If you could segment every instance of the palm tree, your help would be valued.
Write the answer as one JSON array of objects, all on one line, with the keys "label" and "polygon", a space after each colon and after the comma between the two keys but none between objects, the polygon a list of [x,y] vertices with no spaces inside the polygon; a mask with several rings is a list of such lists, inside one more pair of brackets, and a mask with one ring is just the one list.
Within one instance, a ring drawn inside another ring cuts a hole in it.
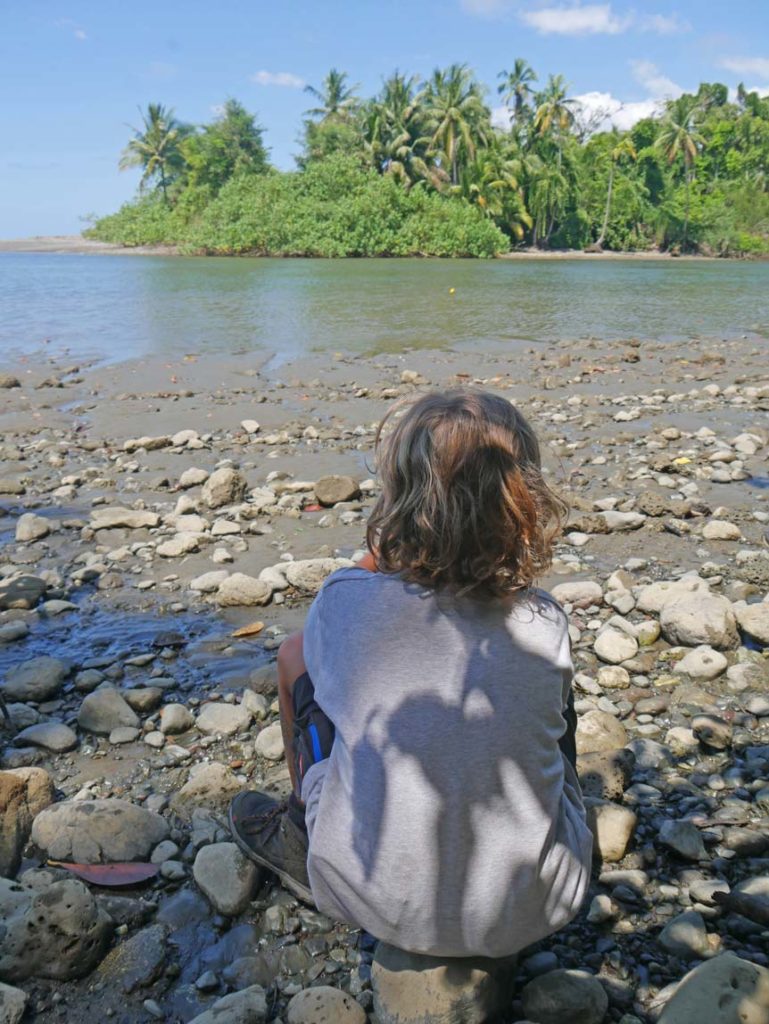
[{"label": "palm tree", "polygon": [[558,138],[570,128],[574,121],[574,111],[575,101],[567,97],[568,86],[561,74],[554,76],[550,75],[545,89],[536,96],[537,107],[534,117],[534,129],[542,136],[552,132]]},{"label": "palm tree", "polygon": [[667,104],[666,113],[661,125],[661,129],[655,144],[664,154],[670,166],[679,158],[683,161],[686,193],[684,228],[682,248],[687,248],[690,208],[690,192],[696,159],[700,149],[705,145],[705,140],[698,130],[702,111],[700,103],[695,96],[685,95]]},{"label": "palm tree", "polygon": [[405,76],[396,71],[384,84],[381,93],[364,108],[364,135],[366,148],[372,165],[382,173],[391,175],[408,189],[419,180],[426,181],[441,190],[447,178],[445,171],[435,164],[430,152],[430,139],[425,126],[425,114],[417,91],[419,83],[418,76]]},{"label": "palm tree", "polygon": [[140,111],[143,123],[142,129],[130,127],[134,134],[123,152],[119,164],[121,170],[137,167],[144,168],[139,187],[144,188],[153,178],[157,178],[166,204],[168,200],[167,188],[174,175],[182,169],[184,164],[181,142],[193,132],[192,126],[183,124],[176,119],[172,110],[158,103],[149,103],[146,112]]},{"label": "palm tree", "polygon": [[319,118],[323,122],[333,118],[342,118],[351,114],[357,105],[357,85],[347,86],[348,73],[332,68],[326,76],[319,90],[311,85],[306,85],[304,91],[314,97],[320,105],[305,112],[310,116]]},{"label": "palm tree", "polygon": [[615,173],[618,165],[623,159],[629,159],[635,161],[637,157],[637,153],[630,135],[619,136],[615,128],[612,148],[610,152],[610,167],[606,203],[603,221],[599,237],[591,248],[600,251],[606,236],[610,214]]},{"label": "palm tree", "polygon": [[490,132],[490,113],[483,100],[481,87],[466,64],[455,64],[444,70],[435,70],[424,92],[423,97],[431,134],[431,145],[441,156],[441,161],[449,172],[451,183],[456,186],[459,182],[460,163],[474,159],[478,143],[484,144]]},{"label": "palm tree", "polygon": [[528,100],[532,93],[531,83],[537,82],[537,74],[523,58],[516,58],[512,71],[501,71],[497,77],[502,80],[498,87],[498,92],[509,109],[512,104],[512,118],[519,123],[528,104]]},{"label": "palm tree", "polygon": [[475,159],[466,166],[461,173],[460,184],[451,190],[456,194],[460,194],[471,203],[478,206],[484,213],[510,232],[514,239],[519,242],[524,238],[525,229],[532,227],[532,220],[526,208],[520,183],[520,175],[523,169],[523,162],[519,155],[501,145],[498,137],[492,137],[490,145],[478,152]]},{"label": "palm tree", "polygon": [[533,219],[532,241],[535,246],[547,245],[557,222],[565,211],[570,189],[569,182],[560,165],[535,156],[530,158],[530,178],[527,196],[527,205]]}]

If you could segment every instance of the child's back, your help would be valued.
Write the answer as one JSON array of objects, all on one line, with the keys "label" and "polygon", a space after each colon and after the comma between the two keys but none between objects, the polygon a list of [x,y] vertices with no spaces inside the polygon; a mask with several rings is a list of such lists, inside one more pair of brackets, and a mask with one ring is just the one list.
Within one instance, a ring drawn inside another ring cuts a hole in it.
[{"label": "child's back", "polygon": [[588,883],[591,844],[573,769],[559,747],[571,682],[571,664],[566,619],[561,609],[543,592],[532,590],[491,602],[453,596],[364,569],[346,569],[329,578],[313,607],[305,627],[304,654],[319,705],[335,724],[336,738],[330,758],[310,768],[303,785],[311,841],[308,865],[312,889],[320,909],[365,928],[378,937],[414,951],[451,956],[506,956],[565,924],[576,912]]}]

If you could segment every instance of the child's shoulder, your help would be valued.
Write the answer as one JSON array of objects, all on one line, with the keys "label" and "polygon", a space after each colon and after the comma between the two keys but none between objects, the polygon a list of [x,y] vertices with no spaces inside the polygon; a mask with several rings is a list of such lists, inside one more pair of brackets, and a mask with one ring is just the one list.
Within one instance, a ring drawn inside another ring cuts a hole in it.
[{"label": "child's shoulder", "polygon": [[560,603],[546,590],[535,587],[530,587],[521,593],[520,600],[529,610],[541,620],[547,622],[560,631],[568,630],[569,620]]}]

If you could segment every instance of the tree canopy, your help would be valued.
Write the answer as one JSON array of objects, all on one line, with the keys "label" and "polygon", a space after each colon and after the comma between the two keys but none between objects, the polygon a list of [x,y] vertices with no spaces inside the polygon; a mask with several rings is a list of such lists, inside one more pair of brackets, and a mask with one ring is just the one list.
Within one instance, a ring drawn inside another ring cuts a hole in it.
[{"label": "tree canopy", "polygon": [[[732,100],[724,84],[703,82],[697,91],[660,104],[655,114],[620,132],[599,115],[587,116],[561,75],[541,76],[520,56],[499,73],[496,90],[506,107],[493,118],[487,90],[465,63],[437,69],[425,80],[398,70],[388,77],[377,94],[366,99],[344,70],[331,69],[321,84],[305,88],[314,105],[305,113],[297,172],[279,172],[270,166],[264,130],[239,101],[229,98],[211,123],[196,127],[180,122],[164,104],[150,104],[121,157],[120,168],[141,167],[138,199],[93,225],[91,235],[136,244],[145,241],[175,242],[200,251],[247,251],[338,255],[406,253],[486,255],[516,246],[693,251],[723,255],[769,255],[769,100],[740,86]],[[269,203],[286,204],[284,237],[278,238]],[[311,233],[303,218],[313,203],[316,226]],[[465,227],[446,234],[449,221]],[[418,232],[415,217],[426,221]]]}]

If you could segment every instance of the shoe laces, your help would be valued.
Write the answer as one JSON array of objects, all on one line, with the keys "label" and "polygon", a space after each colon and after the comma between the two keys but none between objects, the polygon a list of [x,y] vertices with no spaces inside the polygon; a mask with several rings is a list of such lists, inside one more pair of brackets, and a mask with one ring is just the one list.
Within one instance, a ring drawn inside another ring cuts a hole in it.
[{"label": "shoe laces", "polygon": [[256,815],[247,816],[242,819],[240,823],[242,829],[249,834],[254,834],[264,831],[269,835],[273,833],[275,829],[279,824],[288,807],[287,801],[283,801],[266,811]]}]

